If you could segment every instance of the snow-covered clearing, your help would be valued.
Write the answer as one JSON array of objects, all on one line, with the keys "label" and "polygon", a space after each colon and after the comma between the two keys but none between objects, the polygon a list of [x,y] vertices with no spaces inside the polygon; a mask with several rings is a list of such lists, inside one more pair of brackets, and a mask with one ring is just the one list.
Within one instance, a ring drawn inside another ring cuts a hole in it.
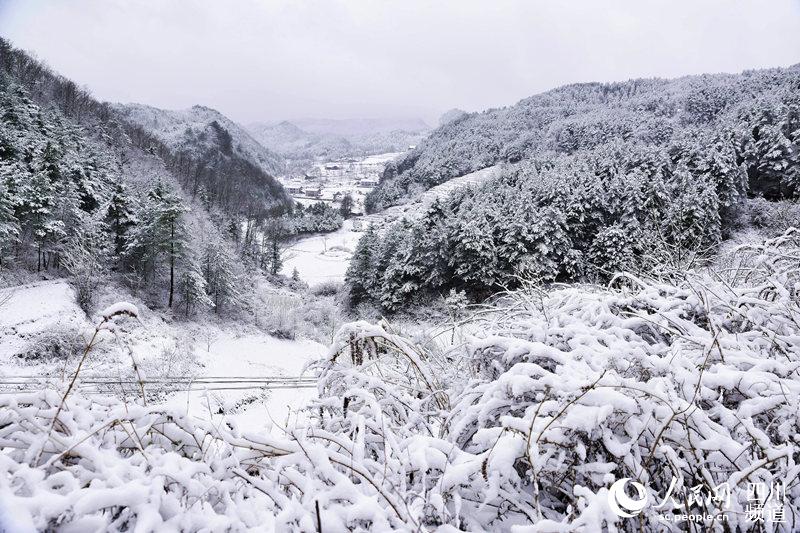
[{"label": "snow-covered clearing", "polygon": [[[219,338],[213,340],[209,346],[199,346],[199,363],[203,370],[197,376],[238,377],[248,379],[258,376],[300,376],[307,362],[324,354],[327,349],[320,344],[309,340],[283,340],[261,335],[249,335],[238,337],[225,333]],[[216,385],[198,385],[189,393],[177,393],[169,400],[188,409],[189,414],[204,418],[218,418],[223,414],[236,420],[250,431],[285,428],[291,415],[293,421],[296,415],[316,394],[316,388],[277,388],[266,391],[256,389],[246,390],[212,390]]]},{"label": "snow-covered clearing", "polygon": [[[711,275],[689,271],[672,282],[639,279],[622,273],[608,286],[528,286],[508,293],[491,312],[472,317],[485,333],[442,350],[427,351],[418,340],[394,332],[387,324],[351,323],[338,331],[328,358],[313,365],[319,388],[305,419],[290,421],[286,431],[264,431],[261,417],[187,417],[186,407],[71,395],[62,411],[59,391],[47,390],[0,397],[0,501],[22,531],[45,529],[55,523],[63,530],[262,531],[323,531],[377,530],[382,531],[685,531],[679,516],[691,512],[700,531],[721,531],[722,518],[731,531],[754,531],[751,509],[755,500],[765,514],[759,530],[786,533],[797,530],[800,493],[797,462],[800,336],[798,305],[800,232],[792,230],[781,238],[736,249],[728,258],[732,268]],[[251,354],[231,368],[209,365],[208,372],[274,371],[272,355],[288,344],[221,337],[209,343],[216,365],[224,365],[221,355]],[[638,515],[614,513],[608,496],[619,479],[640,479],[643,507]],[[771,491],[769,497],[750,488],[755,482]],[[296,370],[300,357],[279,361]],[[705,497],[714,487],[728,487],[724,492]]]},{"label": "snow-covered clearing", "polygon": [[0,290],[0,363],[5,371],[9,357],[29,344],[31,337],[42,331],[56,327],[80,327],[86,323],[84,314],[75,302],[75,293],[68,283],[62,280],[52,280],[32,283]]},{"label": "snow-covered clearing", "polygon": [[[234,378],[250,379],[264,377],[292,377],[301,375],[304,365],[325,352],[325,346],[309,340],[281,340],[257,332],[220,330],[214,325],[169,324],[157,313],[138,302],[141,322],[131,321],[119,330],[116,339],[109,331],[102,331],[97,344],[83,366],[80,376],[87,381],[94,379],[117,379],[126,381],[125,392],[131,394],[138,390],[131,384],[137,379],[132,372],[132,358],[137,361],[143,381],[165,381],[169,392],[159,394],[161,383],[146,384],[147,392],[157,394],[166,405],[179,406],[190,415],[206,419],[224,414],[237,419],[242,425],[256,431],[285,426],[291,412],[299,410],[315,395],[315,388],[241,389],[255,384],[236,384]],[[0,290],[0,376],[28,376],[42,379],[30,383],[40,386],[46,382],[62,389],[79,360],[77,356],[101,319],[99,314],[89,321],[75,302],[75,292],[64,279],[41,282]],[[221,378],[226,383],[191,384],[192,379],[206,377]],[[104,391],[119,395],[122,391],[106,387]],[[82,387],[79,379],[79,390],[95,390],[94,386]],[[55,353],[51,349],[57,344],[62,348]],[[181,381],[170,384],[170,378]]]},{"label": "snow-covered clearing", "polygon": [[346,220],[340,229],[332,233],[315,235],[300,239],[289,248],[282,272],[286,275],[291,275],[294,269],[298,270],[301,279],[310,285],[314,285],[328,281],[339,282],[343,281],[354,249],[361,235],[360,231],[353,231],[353,220]]}]

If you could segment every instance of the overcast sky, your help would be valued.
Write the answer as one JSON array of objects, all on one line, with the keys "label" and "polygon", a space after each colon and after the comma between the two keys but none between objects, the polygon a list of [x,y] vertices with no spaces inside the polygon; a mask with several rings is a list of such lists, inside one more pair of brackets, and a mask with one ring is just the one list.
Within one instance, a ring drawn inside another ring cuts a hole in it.
[{"label": "overcast sky", "polygon": [[166,108],[183,108],[198,103],[219,109],[240,122],[305,117],[421,117],[432,123],[441,112],[456,106],[470,111],[513,104],[519,99],[566,83],[588,81],[610,81],[649,76],[671,77],[702,72],[735,72],[750,68],[791,65],[800,61],[800,0],[659,0],[655,1],[415,0],[352,1],[270,0],[71,0],[0,0],[0,33],[21,48],[33,51],[55,69],[88,88],[102,100],[139,102]]}]

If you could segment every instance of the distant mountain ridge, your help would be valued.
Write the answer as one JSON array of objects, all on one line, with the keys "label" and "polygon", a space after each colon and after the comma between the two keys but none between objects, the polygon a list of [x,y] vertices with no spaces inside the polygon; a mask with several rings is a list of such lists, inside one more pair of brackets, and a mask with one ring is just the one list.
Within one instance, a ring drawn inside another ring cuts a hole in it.
[{"label": "distant mountain ridge", "polygon": [[262,145],[288,159],[295,160],[334,159],[343,157],[372,155],[380,153],[404,151],[411,145],[416,145],[426,136],[430,128],[422,119],[301,119],[277,122],[258,122],[247,125],[248,130]]},{"label": "distant mountain ridge", "polygon": [[305,131],[313,133],[338,135],[347,137],[352,136],[387,133],[395,131],[418,132],[428,131],[430,127],[422,120],[418,118],[361,118],[339,119],[300,118],[289,121]]}]

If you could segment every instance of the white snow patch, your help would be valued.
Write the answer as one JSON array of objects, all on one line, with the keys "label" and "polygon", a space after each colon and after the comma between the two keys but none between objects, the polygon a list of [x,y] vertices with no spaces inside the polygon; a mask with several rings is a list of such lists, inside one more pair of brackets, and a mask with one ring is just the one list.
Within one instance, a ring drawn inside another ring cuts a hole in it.
[{"label": "white snow patch", "polygon": [[57,326],[70,326],[81,327],[86,325],[85,315],[76,303],[75,293],[69,284],[63,280],[37,282],[0,290],[0,361],[10,355],[17,353],[29,343],[28,338]]},{"label": "white snow patch", "polygon": [[[282,340],[263,335],[249,335],[238,337],[229,334],[225,334],[210,344],[210,348],[197,348],[199,362],[204,368],[197,376],[234,377],[251,378],[269,376],[300,376],[305,365],[309,360],[325,354],[326,347],[310,340]],[[246,431],[260,431],[278,426],[285,427],[289,418],[294,416],[317,394],[314,388],[296,389],[274,389],[264,393],[258,390],[242,390],[206,391],[203,386],[195,386],[191,392],[177,393],[169,401],[188,409],[189,414],[205,419],[218,417],[220,408],[224,410],[227,418],[234,418]]]}]

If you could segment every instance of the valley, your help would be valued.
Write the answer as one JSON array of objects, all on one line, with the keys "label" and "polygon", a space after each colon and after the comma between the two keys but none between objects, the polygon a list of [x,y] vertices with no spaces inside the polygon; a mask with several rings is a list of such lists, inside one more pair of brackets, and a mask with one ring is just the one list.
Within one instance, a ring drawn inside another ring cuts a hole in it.
[{"label": "valley", "polygon": [[[327,282],[343,282],[354,250],[363,231],[372,224],[376,229],[402,219],[413,220],[420,217],[435,200],[442,200],[455,190],[467,187],[477,187],[497,174],[499,167],[491,167],[452,179],[427,191],[417,199],[407,204],[388,208],[380,212],[367,215],[363,213],[363,200],[365,195],[374,188],[370,183],[376,181],[388,162],[402,155],[401,153],[389,153],[350,161],[343,171],[330,175],[325,172],[325,167],[344,165],[340,161],[321,163],[316,167],[320,170],[320,177],[305,182],[313,185],[306,185],[322,192],[319,197],[310,198],[302,192],[291,193],[294,184],[302,188],[299,181],[283,180],[284,185],[296,200],[308,206],[318,201],[331,202],[335,207],[340,204],[338,198],[349,193],[355,200],[354,217],[344,221],[342,228],[333,232],[300,238],[288,246],[282,272],[285,276],[291,276],[296,268],[301,280],[311,285]],[[365,180],[369,182],[371,186],[363,186]]]}]

